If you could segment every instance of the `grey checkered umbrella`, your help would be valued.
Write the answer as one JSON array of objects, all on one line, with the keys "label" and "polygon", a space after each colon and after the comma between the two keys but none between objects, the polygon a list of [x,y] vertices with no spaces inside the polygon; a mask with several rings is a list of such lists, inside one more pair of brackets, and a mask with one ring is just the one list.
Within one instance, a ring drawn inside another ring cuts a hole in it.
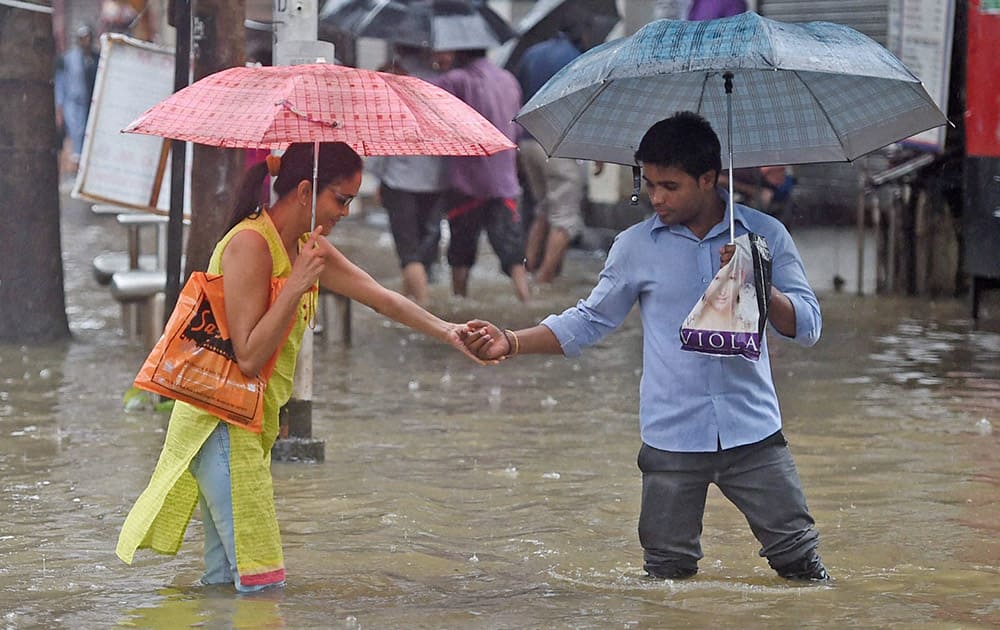
[{"label": "grey checkered umbrella", "polygon": [[[749,13],[711,21],[660,20],[648,24],[633,35],[591,49],[563,68],[527,102],[515,118],[539,141],[549,155],[630,164],[643,134],[654,123],[684,109],[702,114],[719,134],[730,168],[784,164],[850,161],[886,145],[948,122],[914,75],[885,48],[859,32],[842,25],[822,22],[787,24]],[[732,74],[732,97],[726,97],[726,76]]]}]

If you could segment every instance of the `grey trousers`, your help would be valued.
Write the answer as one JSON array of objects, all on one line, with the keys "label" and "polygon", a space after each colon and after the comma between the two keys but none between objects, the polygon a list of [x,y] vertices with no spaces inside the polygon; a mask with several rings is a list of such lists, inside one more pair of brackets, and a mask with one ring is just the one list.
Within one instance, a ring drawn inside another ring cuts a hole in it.
[{"label": "grey trousers", "polygon": [[667,576],[678,570],[693,573],[703,555],[700,544],[704,511],[709,483],[715,483],[721,491],[744,515],[761,546],[760,555],[767,558],[772,568],[783,567],[813,554],[818,544],[818,534],[808,510],[799,478],[785,439],[780,431],[760,442],[711,453],[688,453],[661,451],[643,443],[638,456],[638,465],[643,474],[642,502],[638,530],[644,553],[645,568],[653,575]]}]

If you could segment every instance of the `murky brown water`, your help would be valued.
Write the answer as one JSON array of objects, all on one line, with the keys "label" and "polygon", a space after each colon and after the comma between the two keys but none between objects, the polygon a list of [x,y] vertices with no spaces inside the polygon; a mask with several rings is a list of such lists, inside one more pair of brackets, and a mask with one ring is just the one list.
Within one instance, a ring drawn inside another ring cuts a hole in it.
[{"label": "murky brown water", "polygon": [[[326,441],[325,464],[276,463],[273,472],[290,582],[284,590],[250,597],[192,586],[201,573],[201,527],[194,523],[180,555],[172,559],[145,553],[129,568],[112,555],[119,525],[151,473],[166,419],[151,411],[124,412],[120,401],[145,353],[119,333],[117,304],[89,275],[92,255],[123,240],[115,223],[69,206],[63,214],[66,279],[73,342],[49,348],[0,347],[0,628],[186,627],[237,628],[438,628],[887,627],[968,628],[1000,625],[1000,507],[997,490],[1000,479],[1000,333],[973,329],[963,303],[824,295],[825,337],[813,350],[775,342],[773,362],[790,441],[822,536],[821,551],[836,581],[828,586],[795,586],[772,575],[740,514],[715,491],[709,498],[700,575],[683,583],[644,580],[636,531],[639,497],[637,396],[640,338],[637,318],[582,358],[522,357],[495,368],[479,368],[445,348],[356,307],[353,348],[331,340],[317,342],[314,433]],[[530,324],[584,295],[601,263],[575,251],[565,278],[528,308],[519,307],[488,256],[476,270],[470,300],[450,301],[444,281],[433,286],[439,314],[457,320],[482,313],[513,327]],[[355,222],[334,239],[392,287],[396,281],[391,242],[381,231]]]}]

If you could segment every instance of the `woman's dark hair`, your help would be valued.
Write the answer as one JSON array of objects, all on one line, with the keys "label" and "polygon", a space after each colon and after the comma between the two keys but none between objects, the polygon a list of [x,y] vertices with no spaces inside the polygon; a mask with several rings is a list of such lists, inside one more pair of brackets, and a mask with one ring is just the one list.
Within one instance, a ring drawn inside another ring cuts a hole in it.
[{"label": "woman's dark hair", "polygon": [[721,146],[718,137],[708,122],[701,116],[691,111],[684,111],[653,124],[644,135],[634,156],[637,162],[654,164],[659,166],[678,168],[696,179],[707,171],[715,169],[717,176],[721,171]]},{"label": "woman's dark hair", "polygon": [[[321,190],[327,186],[340,183],[362,170],[362,159],[350,146],[342,142],[320,143],[317,179],[317,190]],[[296,188],[302,180],[313,181],[313,167],[314,143],[293,143],[280,158],[280,168],[273,185],[279,198]],[[268,171],[267,162],[262,162],[250,168],[245,175],[226,231],[227,232],[244,219],[260,212],[266,201],[260,198],[264,178]]]}]

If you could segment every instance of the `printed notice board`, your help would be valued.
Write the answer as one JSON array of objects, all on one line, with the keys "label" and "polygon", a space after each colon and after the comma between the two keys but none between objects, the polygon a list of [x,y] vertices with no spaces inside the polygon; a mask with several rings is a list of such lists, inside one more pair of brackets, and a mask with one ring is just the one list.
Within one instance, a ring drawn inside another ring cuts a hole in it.
[{"label": "printed notice board", "polygon": [[152,211],[169,211],[170,161],[164,151],[164,139],[149,135],[121,133],[122,129],[151,107],[173,93],[174,71],[174,50],[118,34],[106,34],[101,37],[101,52],[94,92],[77,176],[72,196],[90,201]]},{"label": "printed notice board", "polygon": [[[942,111],[949,116],[948,105],[952,43],[954,24],[955,0],[892,0],[889,4],[888,47],[922,82],[927,92]],[[946,127],[941,126],[910,137],[906,144],[940,153],[944,147]]]}]

